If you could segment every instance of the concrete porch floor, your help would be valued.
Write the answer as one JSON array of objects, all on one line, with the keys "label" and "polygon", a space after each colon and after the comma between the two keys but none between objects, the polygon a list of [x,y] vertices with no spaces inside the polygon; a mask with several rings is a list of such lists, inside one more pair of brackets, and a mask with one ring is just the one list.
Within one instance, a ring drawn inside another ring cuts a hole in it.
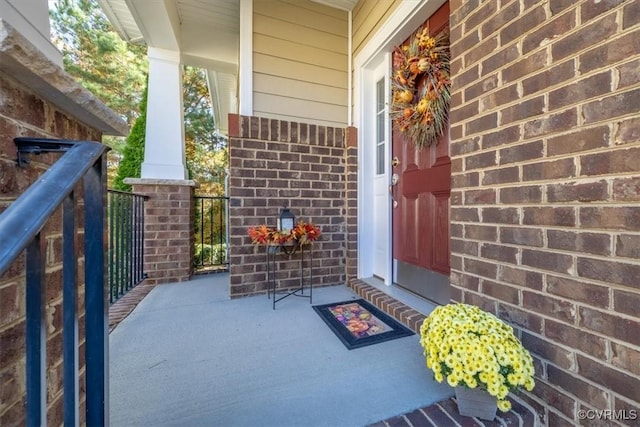
[{"label": "concrete porch floor", "polygon": [[[140,286],[111,307],[110,362],[110,425],[115,426],[339,426],[382,426],[531,425],[526,412],[519,414],[513,412],[489,422],[458,416],[451,387],[434,382],[425,365],[417,335],[348,351],[311,308],[308,299],[291,297],[279,302],[274,312],[265,295],[229,300],[228,295],[228,274],[196,276],[192,281],[149,287]],[[344,286],[314,288],[313,305],[359,298],[354,291]],[[372,293],[364,283],[365,289],[356,289],[362,295]]]}]

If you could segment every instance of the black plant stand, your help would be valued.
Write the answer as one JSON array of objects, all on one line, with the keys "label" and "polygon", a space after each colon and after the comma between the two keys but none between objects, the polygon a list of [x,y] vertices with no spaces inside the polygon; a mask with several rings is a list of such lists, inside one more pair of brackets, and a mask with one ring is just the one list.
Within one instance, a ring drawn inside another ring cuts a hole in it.
[{"label": "black plant stand", "polygon": [[[267,245],[267,282],[268,290],[267,295],[270,300],[273,294],[272,306],[274,310],[277,302],[289,296],[293,295],[299,297],[309,298],[310,305],[312,302],[313,280],[313,252],[311,244],[303,245],[296,244],[292,245]],[[276,293],[277,281],[276,277],[277,269],[277,258],[279,254],[290,256],[298,252],[300,253],[300,268],[299,287],[284,293],[278,293],[278,298],[276,298]],[[309,294],[304,294],[305,282],[304,268],[305,264],[305,252],[308,252],[307,262],[308,270],[308,280]]]}]

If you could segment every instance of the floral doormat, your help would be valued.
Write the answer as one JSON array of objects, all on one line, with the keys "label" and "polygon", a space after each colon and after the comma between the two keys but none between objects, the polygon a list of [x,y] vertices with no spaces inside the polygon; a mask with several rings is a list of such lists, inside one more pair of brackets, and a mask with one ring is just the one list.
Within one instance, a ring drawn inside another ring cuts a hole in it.
[{"label": "floral doormat", "polygon": [[314,306],[312,307],[349,350],[398,338],[409,336],[415,334],[411,330],[363,299],[359,299]]}]

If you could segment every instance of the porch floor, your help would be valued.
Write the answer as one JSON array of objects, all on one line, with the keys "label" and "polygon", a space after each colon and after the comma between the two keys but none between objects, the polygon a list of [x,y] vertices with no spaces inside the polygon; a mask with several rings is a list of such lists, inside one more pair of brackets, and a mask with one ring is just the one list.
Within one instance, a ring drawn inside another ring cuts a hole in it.
[{"label": "porch floor", "polygon": [[[417,335],[348,351],[309,305],[308,299],[291,297],[279,302],[274,312],[265,295],[230,300],[228,296],[228,273],[194,277],[191,281],[138,289],[111,307],[112,329],[110,336],[110,425],[115,426],[286,426],[375,426],[529,425],[519,416],[499,418],[489,423],[458,416],[450,387],[434,382],[426,367]],[[343,286],[314,289],[313,305],[359,298],[355,291]],[[141,300],[130,315],[125,314]]]}]

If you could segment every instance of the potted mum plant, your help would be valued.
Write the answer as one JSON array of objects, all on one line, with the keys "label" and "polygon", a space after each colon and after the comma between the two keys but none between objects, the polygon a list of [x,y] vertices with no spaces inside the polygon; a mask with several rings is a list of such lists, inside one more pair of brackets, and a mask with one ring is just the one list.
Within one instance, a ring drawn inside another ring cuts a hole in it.
[{"label": "potted mum plant", "polygon": [[456,390],[456,399],[460,415],[473,416],[489,420],[495,417],[496,409],[506,412],[511,409],[511,403],[507,398],[508,392],[523,388],[531,392],[534,386],[534,370],[532,357],[513,333],[513,328],[493,315],[473,305],[457,303],[438,307],[422,322],[420,342],[423,348],[427,367],[432,371],[437,382],[445,381]]}]

